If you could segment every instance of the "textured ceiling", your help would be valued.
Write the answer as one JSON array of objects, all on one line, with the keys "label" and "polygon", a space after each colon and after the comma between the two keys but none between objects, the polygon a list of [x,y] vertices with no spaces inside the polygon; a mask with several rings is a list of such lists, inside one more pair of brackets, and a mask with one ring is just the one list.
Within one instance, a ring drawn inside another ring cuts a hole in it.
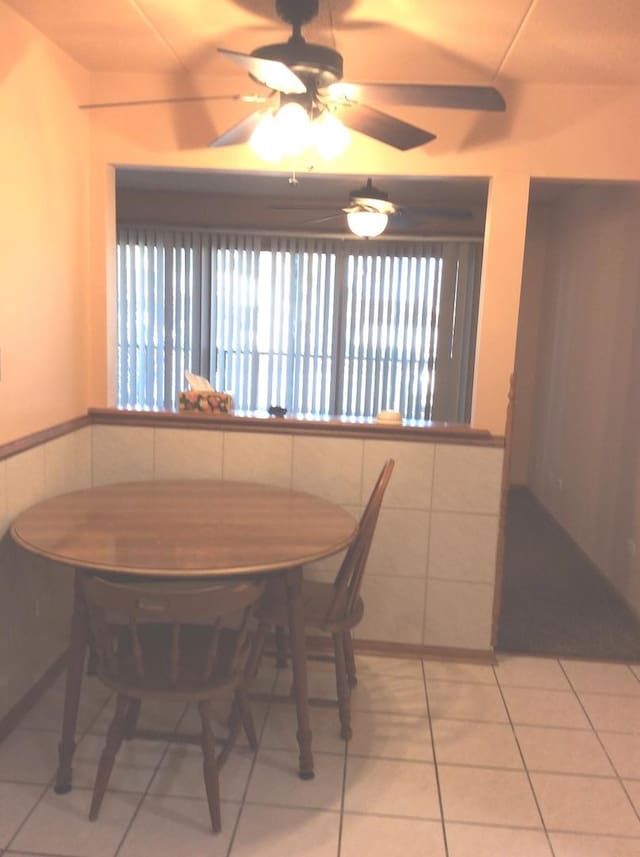
[{"label": "textured ceiling", "polygon": [[[345,56],[345,77],[352,80],[441,83],[506,81],[583,84],[640,84],[638,49],[640,41],[640,0],[437,0],[320,0],[320,15],[304,30],[308,40],[335,46]],[[275,16],[273,0],[33,0],[4,0],[85,67],[94,71],[183,74],[187,72],[230,79],[243,87],[243,73],[216,52],[217,46],[248,52],[262,44],[287,39],[287,27]]]}]

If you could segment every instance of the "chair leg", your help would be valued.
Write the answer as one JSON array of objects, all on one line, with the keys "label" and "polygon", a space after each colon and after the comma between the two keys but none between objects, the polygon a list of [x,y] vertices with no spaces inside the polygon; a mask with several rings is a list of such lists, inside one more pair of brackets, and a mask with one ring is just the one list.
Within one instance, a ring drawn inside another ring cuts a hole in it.
[{"label": "chair leg", "polygon": [[357,685],[356,665],[351,634],[350,629],[345,629],[342,633],[345,658],[348,681],[350,687],[354,689]]},{"label": "chair leg", "polygon": [[99,761],[89,815],[89,819],[93,822],[97,818],[109,781],[117,753],[121,745],[125,732],[126,717],[130,706],[130,699],[118,693],[115,714],[107,732],[105,745]]},{"label": "chair leg", "polygon": [[141,706],[141,699],[132,699],[130,703],[126,716],[124,736],[126,740],[134,739],[137,728]]},{"label": "chair leg", "polygon": [[209,703],[205,701],[199,701],[198,706],[201,719],[202,735],[203,772],[212,829],[216,833],[221,831],[220,794],[219,789],[218,766],[215,753],[215,739],[211,725],[211,716]]},{"label": "chair leg", "polygon": [[287,667],[287,647],[285,629],[281,626],[276,626],[275,629],[276,657],[276,667],[279,669]]},{"label": "chair leg", "polygon": [[270,626],[266,623],[260,622],[254,635],[250,652],[245,667],[245,677],[247,684],[250,684],[257,674],[262,656],[266,634]]},{"label": "chair leg", "polygon": [[339,715],[341,726],[341,737],[346,740],[350,739],[352,735],[350,709],[350,689],[347,677],[343,636],[341,632],[337,632],[332,635],[334,646],[336,677],[336,684],[338,701]]}]

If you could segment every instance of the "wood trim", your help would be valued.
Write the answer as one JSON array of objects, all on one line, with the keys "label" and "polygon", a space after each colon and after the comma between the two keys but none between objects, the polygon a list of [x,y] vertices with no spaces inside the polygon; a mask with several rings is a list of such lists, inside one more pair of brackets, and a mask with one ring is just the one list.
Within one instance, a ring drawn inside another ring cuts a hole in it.
[{"label": "wood trim", "polygon": [[[420,659],[425,658],[441,661],[451,661],[485,665],[495,665],[497,661],[494,652],[490,649],[485,650],[444,647],[421,644],[398,643],[370,640],[359,640],[354,637],[353,643],[355,652],[364,655],[374,655],[392,658]],[[328,637],[310,636],[307,638],[307,649],[309,653],[320,652],[333,652],[333,643]]]},{"label": "wood trim", "polygon": [[70,433],[91,424],[91,419],[89,415],[74,418],[64,422],[0,445],[0,461],[13,456]]},{"label": "wood trim", "polygon": [[353,422],[337,419],[321,421],[301,419],[290,417],[281,418],[235,415],[212,415],[195,413],[149,412],[91,408],[89,412],[91,423],[97,425],[113,425],[135,427],[192,429],[233,432],[250,432],[356,438],[421,442],[431,442],[490,447],[504,447],[504,438],[491,435],[488,431],[476,429],[461,424],[431,423],[397,426],[378,425],[374,422]]},{"label": "wood trim", "polygon": [[505,558],[507,516],[513,437],[514,414],[515,404],[515,374],[511,374],[505,429],[505,451],[503,460],[497,546],[496,551],[496,572],[494,582],[494,598],[492,612],[491,644],[494,648],[497,644],[498,626],[502,602],[502,592]]},{"label": "wood trim", "polygon": [[6,738],[33,707],[41,697],[53,684],[66,667],[67,657],[66,649],[50,666],[37,682],[18,700],[0,720],[0,743]]}]

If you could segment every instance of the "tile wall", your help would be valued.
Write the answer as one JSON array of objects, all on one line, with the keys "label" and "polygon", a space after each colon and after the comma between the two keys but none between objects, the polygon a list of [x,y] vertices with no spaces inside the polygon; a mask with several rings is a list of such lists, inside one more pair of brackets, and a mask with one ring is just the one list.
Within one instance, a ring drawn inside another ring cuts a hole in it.
[{"label": "tile wall", "polygon": [[[363,587],[366,614],[355,635],[362,639],[486,651],[490,644],[503,449],[495,447],[255,433],[98,425],[83,429],[0,462],[0,537],[20,510],[48,496],[88,486],[135,479],[214,478],[261,481],[317,494],[341,504],[356,517],[360,514],[384,461],[392,456],[397,462],[383,505]],[[0,716],[23,695],[65,645],[70,604],[71,573],[59,566],[52,575],[46,564],[15,549],[7,536],[0,543],[0,624],[11,631],[0,645]],[[341,558],[334,557],[310,567],[309,575],[331,580]]]}]

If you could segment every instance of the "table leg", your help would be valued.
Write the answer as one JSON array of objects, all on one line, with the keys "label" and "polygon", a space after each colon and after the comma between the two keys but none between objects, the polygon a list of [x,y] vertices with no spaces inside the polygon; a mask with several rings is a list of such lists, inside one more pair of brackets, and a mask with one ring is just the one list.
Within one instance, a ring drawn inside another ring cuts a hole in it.
[{"label": "table leg", "polygon": [[304,620],[302,593],[302,569],[298,567],[287,571],[285,577],[286,586],[293,680],[298,724],[297,736],[299,747],[299,775],[301,779],[312,779],[314,775],[313,757],[311,748],[312,736],[309,719]]},{"label": "table leg", "polygon": [[81,571],[76,569],[74,583],[74,597],[66,680],[63,718],[61,740],[59,746],[59,761],[54,790],[58,795],[68,793],[72,787],[72,771],[71,767],[75,746],[75,734],[88,637],[88,626],[85,606],[81,588]]}]

